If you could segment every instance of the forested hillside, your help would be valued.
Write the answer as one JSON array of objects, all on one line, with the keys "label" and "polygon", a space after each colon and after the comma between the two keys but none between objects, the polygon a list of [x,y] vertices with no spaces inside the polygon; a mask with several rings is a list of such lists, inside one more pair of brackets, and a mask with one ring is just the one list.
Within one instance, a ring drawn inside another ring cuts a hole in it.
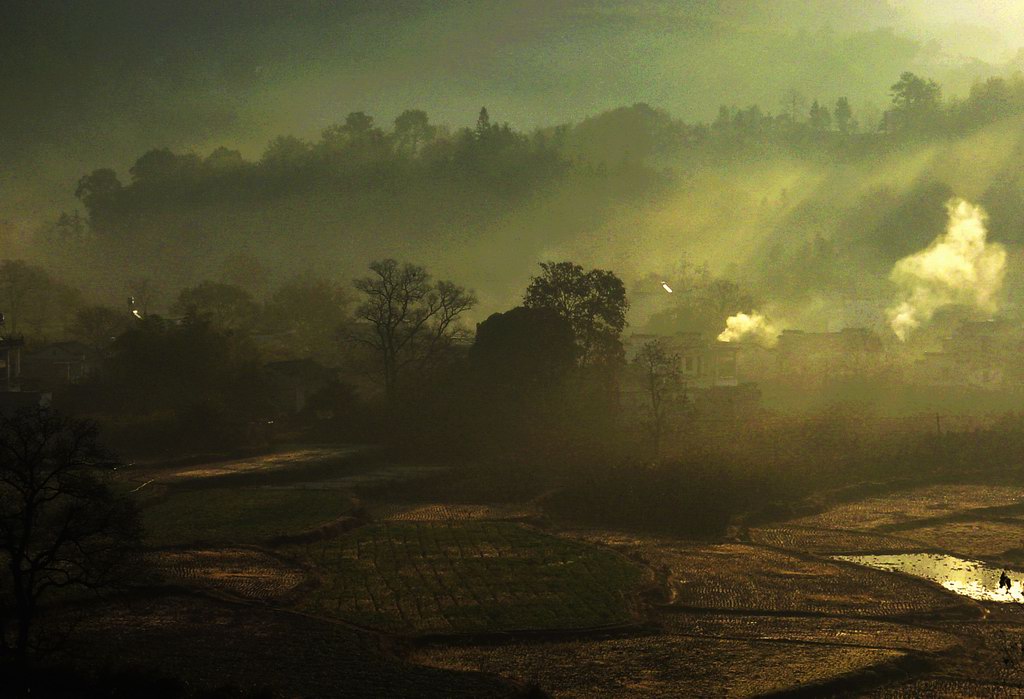
[{"label": "forested hillside", "polygon": [[[537,260],[565,258],[615,270],[626,280],[683,276],[684,266],[707,263],[712,274],[729,278],[758,300],[783,307],[789,317],[815,316],[824,298],[885,299],[891,292],[887,278],[894,261],[922,247],[943,231],[946,201],[956,195],[981,205],[990,215],[991,238],[1014,249],[1024,242],[1024,191],[1021,187],[1024,81],[1019,77],[977,83],[967,99],[944,99],[937,83],[906,72],[892,85],[890,108],[879,114],[855,114],[846,98],[810,103],[795,92],[781,110],[724,106],[710,123],[686,123],[644,103],[612,110],[578,122],[524,132],[482,109],[472,127],[454,129],[433,123],[425,112],[409,109],[388,125],[355,111],[310,143],[287,135],[274,139],[255,163],[224,147],[204,155],[157,149],[142,154],[127,173],[101,169],[84,175],[75,188],[82,212],[68,212],[35,238],[39,255],[81,287],[108,294],[122,289],[126,278],[153,278],[172,289],[223,276],[240,254],[280,279],[305,269],[345,279],[382,253],[418,260],[477,289],[482,315],[510,303]],[[1010,270],[1020,263],[1010,254]]]}]

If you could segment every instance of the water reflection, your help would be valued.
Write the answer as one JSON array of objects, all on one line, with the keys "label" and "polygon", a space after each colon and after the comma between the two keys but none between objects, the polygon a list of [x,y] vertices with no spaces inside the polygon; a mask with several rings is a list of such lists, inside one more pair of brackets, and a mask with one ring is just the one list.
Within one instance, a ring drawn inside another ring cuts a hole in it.
[{"label": "water reflection", "polygon": [[950,555],[927,553],[833,556],[834,559],[847,561],[886,571],[900,572],[931,580],[954,592],[977,600],[1001,602],[1013,602],[1024,603],[1024,571],[1006,570],[1011,580],[1010,590],[999,586],[1000,576],[1004,569],[981,562],[963,559]]}]

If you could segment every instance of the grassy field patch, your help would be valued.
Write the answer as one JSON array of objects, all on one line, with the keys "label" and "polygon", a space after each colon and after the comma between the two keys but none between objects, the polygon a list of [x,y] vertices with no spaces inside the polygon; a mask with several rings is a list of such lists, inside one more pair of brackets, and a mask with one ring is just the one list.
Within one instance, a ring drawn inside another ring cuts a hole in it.
[{"label": "grassy field patch", "polygon": [[581,543],[557,538],[509,522],[392,522],[363,527],[344,536],[289,549],[315,565],[322,583],[301,602],[302,610],[393,631],[449,633],[531,629],[583,628],[629,622],[629,596],[643,579],[643,571],[615,553]]},{"label": "grassy field patch", "polygon": [[262,607],[226,603],[190,596],[118,600],[103,607],[91,608],[85,618],[78,619],[65,650],[85,667],[150,668],[187,682],[197,696],[242,696],[239,692],[207,694],[203,691],[230,684],[244,692],[259,692],[268,688],[279,690],[272,694],[249,694],[243,696],[300,697],[392,697],[497,699],[516,696],[514,689],[495,677],[418,666],[380,651],[379,640],[341,625]]},{"label": "grassy field patch", "polygon": [[392,505],[380,507],[375,514],[375,518],[392,521],[461,521],[484,520],[521,520],[537,516],[540,511],[528,505],[491,505],[430,503],[424,504]]},{"label": "grassy field patch", "polygon": [[316,528],[351,512],[353,505],[350,497],[338,491],[249,488],[214,488],[173,493],[144,509],[143,516],[147,543],[156,546],[195,543],[237,544],[252,543],[278,536],[295,534]]}]

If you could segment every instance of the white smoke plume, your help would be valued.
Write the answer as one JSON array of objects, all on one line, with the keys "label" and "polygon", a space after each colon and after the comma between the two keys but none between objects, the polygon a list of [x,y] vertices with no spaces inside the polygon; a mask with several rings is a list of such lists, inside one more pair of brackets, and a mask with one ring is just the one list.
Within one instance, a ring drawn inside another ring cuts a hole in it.
[{"label": "white smoke plume", "polygon": [[901,341],[905,341],[913,330],[928,322],[940,308],[954,304],[968,305],[986,312],[994,312],[997,306],[996,296],[1002,285],[1006,264],[1006,251],[999,243],[987,243],[986,212],[962,199],[954,199],[947,203],[949,218],[945,234],[938,237],[925,249],[900,260],[895,264],[889,278],[900,287],[902,300],[887,310],[890,327]]},{"label": "white smoke plume", "polygon": [[741,312],[728,318],[726,322],[726,329],[719,334],[716,339],[725,342],[755,342],[766,347],[773,347],[778,341],[778,330],[760,313],[752,311],[749,315]]}]

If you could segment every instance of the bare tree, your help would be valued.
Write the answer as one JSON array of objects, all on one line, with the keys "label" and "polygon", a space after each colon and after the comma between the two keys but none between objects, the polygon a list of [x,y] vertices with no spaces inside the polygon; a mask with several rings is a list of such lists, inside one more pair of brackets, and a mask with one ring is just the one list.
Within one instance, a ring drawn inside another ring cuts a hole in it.
[{"label": "bare tree", "polygon": [[680,356],[670,351],[663,340],[655,339],[646,342],[640,349],[632,362],[642,371],[650,409],[650,427],[655,455],[660,455],[662,437],[664,432],[670,402],[681,385]]},{"label": "bare tree", "polygon": [[465,333],[456,323],[460,316],[476,303],[475,295],[450,281],[432,282],[425,268],[407,263],[401,266],[395,259],[373,261],[369,267],[374,274],[354,281],[355,289],[365,297],[355,310],[356,320],[366,324],[361,328],[356,328],[352,338],[370,347],[377,357],[388,405],[393,407],[401,375],[412,366],[424,366],[437,358]]},{"label": "bare tree", "polygon": [[0,557],[7,570],[0,582],[0,651],[20,658],[42,647],[33,629],[42,602],[56,590],[84,590],[99,591],[123,579],[126,564],[139,539],[139,519],[132,501],[116,496],[103,481],[115,463],[97,442],[97,428],[91,423],[66,417],[45,409],[31,409],[0,417]]}]

